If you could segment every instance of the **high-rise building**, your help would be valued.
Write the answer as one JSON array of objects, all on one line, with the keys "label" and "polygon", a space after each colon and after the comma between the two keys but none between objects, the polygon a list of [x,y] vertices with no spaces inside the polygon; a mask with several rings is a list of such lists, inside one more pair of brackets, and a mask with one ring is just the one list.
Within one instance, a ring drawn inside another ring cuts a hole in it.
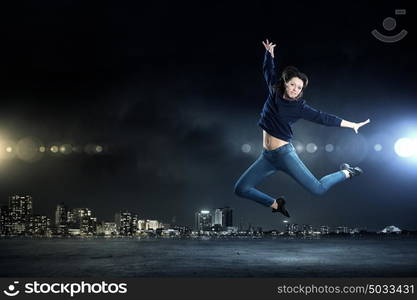
[{"label": "high-rise building", "polygon": [[296,234],[300,232],[301,230],[300,225],[298,224],[287,223],[286,226],[286,232],[290,234]]},{"label": "high-rise building", "polygon": [[340,226],[336,228],[336,233],[339,234],[345,234],[349,233],[349,231],[348,227],[344,226]]},{"label": "high-rise building", "polygon": [[68,208],[64,203],[60,203],[59,205],[58,203],[55,213],[55,225],[57,234],[64,234],[64,235],[68,233],[68,213],[69,209]]},{"label": "high-rise building", "polygon": [[223,222],[223,212],[221,208],[219,208],[215,210],[214,217],[214,225],[218,225],[222,226]]},{"label": "high-rise building", "polygon": [[126,211],[121,211],[115,214],[115,221],[119,235],[126,236],[130,236],[136,234],[136,233],[138,229],[138,216]]},{"label": "high-rise building", "polygon": [[200,210],[202,211],[196,213],[195,216],[195,226],[196,230],[201,231],[209,231],[211,228],[213,224],[212,219],[212,214],[207,210]]},{"label": "high-rise building", "polygon": [[320,227],[320,233],[323,234],[329,234],[329,226],[323,225],[321,226]]},{"label": "high-rise building", "polygon": [[97,219],[92,215],[92,211],[87,208],[76,208],[68,211],[67,217],[68,225],[68,230],[73,229],[73,231],[78,229],[81,235],[93,235],[96,231],[97,223]]},{"label": "high-rise building", "polygon": [[32,235],[47,235],[49,232],[50,224],[50,220],[46,216],[38,215],[33,215],[35,216],[30,216],[30,219],[28,228],[27,232]]},{"label": "high-rise building", "polygon": [[225,227],[233,227],[233,209],[229,207],[225,207],[223,208],[222,209],[222,226]]},{"label": "high-rise building", "polygon": [[311,225],[303,224],[302,227],[302,233],[305,235],[312,234],[313,232],[313,226]]},{"label": "high-rise building", "polygon": [[0,235],[11,235],[12,233],[12,224],[8,206],[6,205],[2,205],[0,208]]},{"label": "high-rise building", "polygon": [[222,228],[231,227],[233,226],[233,210],[229,207],[225,207],[223,208],[219,208],[215,210],[214,216],[214,220],[213,225],[220,225]]},{"label": "high-rise building", "polygon": [[29,227],[30,215],[31,217],[33,212],[32,203],[32,197],[28,195],[24,196],[17,195],[9,196],[9,203],[8,207],[10,220],[12,225],[12,234],[20,235],[21,234],[25,234]]}]

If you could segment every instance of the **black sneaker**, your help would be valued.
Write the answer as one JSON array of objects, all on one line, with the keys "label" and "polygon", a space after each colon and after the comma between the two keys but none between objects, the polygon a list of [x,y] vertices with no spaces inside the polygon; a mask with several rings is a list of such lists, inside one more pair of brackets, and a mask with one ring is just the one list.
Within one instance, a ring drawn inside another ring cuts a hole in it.
[{"label": "black sneaker", "polygon": [[289,218],[290,216],[288,212],[285,207],[285,203],[286,203],[284,196],[281,196],[277,198],[276,201],[278,205],[278,208],[276,209],[272,208],[272,212],[274,213],[279,212],[283,214],[285,216]]},{"label": "black sneaker", "polygon": [[344,170],[348,171],[350,176],[349,178],[351,178],[355,176],[361,175],[363,172],[363,170],[361,168],[357,167],[352,167],[348,164],[346,163],[344,163],[340,165],[340,170]]}]

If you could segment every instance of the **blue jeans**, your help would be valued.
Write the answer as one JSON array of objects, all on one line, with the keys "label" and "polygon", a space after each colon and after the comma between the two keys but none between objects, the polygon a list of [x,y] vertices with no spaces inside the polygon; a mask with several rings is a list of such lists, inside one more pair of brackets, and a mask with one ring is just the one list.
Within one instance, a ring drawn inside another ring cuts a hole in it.
[{"label": "blue jeans", "polygon": [[280,170],[288,174],[302,186],[310,192],[316,195],[322,195],[334,185],[345,180],[346,178],[345,174],[341,171],[330,174],[318,180],[314,176],[307,168],[297,155],[294,146],[290,143],[273,150],[263,149],[261,154],[258,158],[241,176],[235,185],[235,195],[253,200],[265,206],[271,206],[276,199],[254,188],[267,177]]}]

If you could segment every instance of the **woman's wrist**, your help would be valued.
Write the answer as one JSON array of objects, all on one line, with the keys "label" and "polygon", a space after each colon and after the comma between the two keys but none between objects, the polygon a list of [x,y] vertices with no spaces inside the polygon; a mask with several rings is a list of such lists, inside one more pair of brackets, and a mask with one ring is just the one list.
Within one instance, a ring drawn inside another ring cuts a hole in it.
[{"label": "woman's wrist", "polygon": [[341,127],[354,128],[354,126],[357,124],[355,123],[344,120],[343,119],[340,125]]}]

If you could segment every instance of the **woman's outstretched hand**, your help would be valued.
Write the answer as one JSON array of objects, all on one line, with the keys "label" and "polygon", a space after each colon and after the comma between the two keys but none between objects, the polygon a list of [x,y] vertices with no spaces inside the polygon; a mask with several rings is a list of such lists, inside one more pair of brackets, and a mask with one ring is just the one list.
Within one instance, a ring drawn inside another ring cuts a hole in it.
[{"label": "woman's outstretched hand", "polygon": [[347,120],[342,120],[340,127],[345,127],[352,128],[355,132],[357,135],[358,133],[359,128],[369,123],[370,121],[370,119],[367,119],[366,121],[358,123],[346,121]]},{"label": "woman's outstretched hand", "polygon": [[267,41],[262,41],[263,44],[268,52],[270,52],[271,56],[274,58],[274,48],[276,45],[277,44],[272,44],[274,43],[268,41],[268,39],[265,40]]},{"label": "woman's outstretched hand", "polygon": [[370,121],[370,119],[367,119],[366,121],[358,123],[354,123],[353,127],[352,127],[356,134],[358,134],[358,129],[363,126],[369,123]]}]

